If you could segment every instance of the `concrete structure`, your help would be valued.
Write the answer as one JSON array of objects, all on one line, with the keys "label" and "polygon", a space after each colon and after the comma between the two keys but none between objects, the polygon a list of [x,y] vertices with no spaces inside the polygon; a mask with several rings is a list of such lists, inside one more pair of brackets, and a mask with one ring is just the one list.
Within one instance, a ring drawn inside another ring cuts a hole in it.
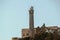
[{"label": "concrete structure", "polygon": [[[33,34],[36,35],[34,34],[39,34],[43,32],[45,32],[43,31],[50,33],[48,32],[54,33],[55,32],[59,34],[60,36],[60,28],[57,26],[47,26],[49,27],[45,26],[38,27],[40,26],[36,27],[38,28],[34,28],[34,30]],[[28,28],[28,30],[26,29],[21,29],[23,30],[22,35],[25,34],[27,34],[28,31],[28,34],[30,33]],[[29,35],[26,35],[21,37],[24,37],[22,38],[29,37]],[[25,32],[25,30],[26,30],[26,31]],[[24,33],[23,34],[23,32],[24,32]]]},{"label": "concrete structure", "polygon": [[29,37],[29,29],[22,29],[22,38]]},{"label": "concrete structure", "polygon": [[18,40],[18,38],[17,37],[13,37],[12,40]]},{"label": "concrete structure", "polygon": [[31,7],[29,11],[29,37],[32,37],[33,39],[34,33],[34,10],[32,6]]},{"label": "concrete structure", "polygon": [[13,37],[12,40],[23,40],[23,38]]}]

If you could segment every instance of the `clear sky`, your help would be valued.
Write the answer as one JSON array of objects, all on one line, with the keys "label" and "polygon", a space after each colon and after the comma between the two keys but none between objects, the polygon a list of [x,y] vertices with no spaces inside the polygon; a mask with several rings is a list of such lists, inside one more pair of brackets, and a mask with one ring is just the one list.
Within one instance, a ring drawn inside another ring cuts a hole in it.
[{"label": "clear sky", "polygon": [[0,40],[11,40],[12,37],[21,37],[21,30],[24,28],[28,28],[29,26],[29,12],[28,11],[31,6],[35,7],[34,8],[34,23],[35,27],[40,26],[42,26],[43,22],[44,24],[45,22],[46,26],[55,26],[53,25],[58,26],[60,27],[60,0],[0,0]]}]

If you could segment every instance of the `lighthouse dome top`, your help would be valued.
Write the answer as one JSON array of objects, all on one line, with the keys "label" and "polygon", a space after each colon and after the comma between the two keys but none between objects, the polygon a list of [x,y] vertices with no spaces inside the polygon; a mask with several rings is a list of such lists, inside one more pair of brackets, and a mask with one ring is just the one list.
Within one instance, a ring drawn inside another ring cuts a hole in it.
[{"label": "lighthouse dome top", "polygon": [[31,6],[30,10],[33,10],[33,6]]}]

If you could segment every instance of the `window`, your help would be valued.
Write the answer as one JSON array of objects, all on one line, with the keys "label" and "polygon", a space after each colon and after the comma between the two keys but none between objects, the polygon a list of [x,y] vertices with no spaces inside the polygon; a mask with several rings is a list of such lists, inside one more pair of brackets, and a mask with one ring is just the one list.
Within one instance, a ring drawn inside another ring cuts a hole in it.
[{"label": "window", "polygon": [[26,35],[28,36],[30,34],[27,33]]}]

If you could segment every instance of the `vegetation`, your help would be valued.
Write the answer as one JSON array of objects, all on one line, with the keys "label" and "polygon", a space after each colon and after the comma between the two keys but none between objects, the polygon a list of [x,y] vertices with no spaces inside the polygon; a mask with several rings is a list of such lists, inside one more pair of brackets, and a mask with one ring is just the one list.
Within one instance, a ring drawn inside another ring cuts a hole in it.
[{"label": "vegetation", "polygon": [[[35,35],[33,40],[60,40],[60,35],[59,34],[54,32],[55,33],[52,33],[48,32],[50,33],[46,32],[42,32],[44,33],[36,34]],[[22,40],[32,40],[28,37],[27,37]]]},{"label": "vegetation", "polygon": [[60,40],[60,35],[59,34],[54,32],[55,33],[49,33],[51,32],[47,33],[49,32],[44,32],[40,34],[35,34],[34,39],[35,40]]}]

